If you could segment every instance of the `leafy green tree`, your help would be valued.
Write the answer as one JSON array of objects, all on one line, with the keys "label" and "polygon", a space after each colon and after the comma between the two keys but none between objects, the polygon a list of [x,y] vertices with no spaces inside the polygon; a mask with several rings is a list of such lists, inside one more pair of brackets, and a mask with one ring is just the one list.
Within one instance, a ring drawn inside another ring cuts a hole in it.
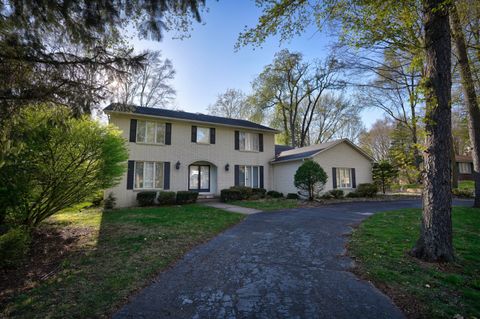
[{"label": "leafy green tree", "polygon": [[314,196],[323,189],[324,186],[327,181],[328,177],[322,167],[316,162],[312,160],[306,160],[297,170],[294,176],[294,186],[304,191],[308,192],[309,196],[309,200],[313,200]]},{"label": "leafy green tree", "polygon": [[419,183],[421,179],[420,170],[415,167],[415,149],[411,141],[411,136],[412,132],[402,123],[398,123],[391,132],[390,136],[391,140],[388,157],[394,166],[398,168],[401,182],[412,184]]},{"label": "leafy green tree", "polygon": [[387,189],[391,184],[398,174],[398,170],[389,162],[385,160],[373,164],[372,172],[373,178],[376,184],[380,186],[382,189],[383,194],[385,194]]},{"label": "leafy green tree", "polygon": [[125,170],[125,162],[128,157],[125,141],[117,129],[86,118],[75,119],[66,107],[41,106],[24,108],[19,115],[19,119],[12,129],[21,137],[22,145],[19,152],[10,155],[5,164],[0,170],[0,183],[4,188],[0,198],[6,222],[15,225],[24,225],[30,228],[37,226],[45,219],[62,209],[83,201],[92,194],[116,184]]}]

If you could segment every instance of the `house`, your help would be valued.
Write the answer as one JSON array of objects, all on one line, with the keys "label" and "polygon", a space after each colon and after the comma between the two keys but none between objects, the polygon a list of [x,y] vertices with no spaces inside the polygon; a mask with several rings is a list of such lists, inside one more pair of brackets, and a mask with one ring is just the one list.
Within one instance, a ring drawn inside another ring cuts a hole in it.
[{"label": "house", "polygon": [[[130,106],[126,108],[112,104],[104,110],[109,119],[109,123],[118,127],[128,142],[129,156],[127,172],[118,185],[106,191],[105,194],[113,193],[117,199],[116,207],[126,207],[135,205],[137,192],[151,190],[157,191],[164,190],[178,191],[185,190],[197,191],[203,197],[219,196],[221,190],[233,186],[261,187],[270,190],[277,190],[285,193],[297,191],[293,185],[293,177],[296,170],[303,160],[310,158],[318,160],[324,169],[331,170],[335,167],[336,188],[354,189],[356,183],[371,182],[371,159],[347,139],[297,149],[273,144],[277,130],[249,121],[181,111]],[[326,189],[332,189],[332,179],[330,178]]]},{"label": "house", "polygon": [[296,193],[297,189],[294,185],[294,175],[298,168],[304,161],[309,159],[318,162],[328,175],[328,180],[323,190],[328,191],[334,189],[342,189],[347,193],[356,189],[358,184],[372,182],[372,167],[373,159],[358,147],[346,138],[334,141],[298,148],[282,151],[275,159],[271,161],[273,181],[272,183],[274,190],[285,193]]},{"label": "house", "polygon": [[455,155],[455,160],[457,164],[458,172],[458,179],[459,181],[464,180],[473,180],[473,160],[471,156],[467,155]]}]

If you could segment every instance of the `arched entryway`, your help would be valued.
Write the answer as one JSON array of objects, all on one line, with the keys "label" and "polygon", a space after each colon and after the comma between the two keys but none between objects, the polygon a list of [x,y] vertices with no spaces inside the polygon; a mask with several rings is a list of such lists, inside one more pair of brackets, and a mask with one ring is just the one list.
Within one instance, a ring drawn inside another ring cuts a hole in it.
[{"label": "arched entryway", "polygon": [[188,189],[192,191],[196,191],[203,195],[214,194],[217,192],[217,167],[213,164],[209,162],[203,161],[198,161],[189,165],[188,170]]}]

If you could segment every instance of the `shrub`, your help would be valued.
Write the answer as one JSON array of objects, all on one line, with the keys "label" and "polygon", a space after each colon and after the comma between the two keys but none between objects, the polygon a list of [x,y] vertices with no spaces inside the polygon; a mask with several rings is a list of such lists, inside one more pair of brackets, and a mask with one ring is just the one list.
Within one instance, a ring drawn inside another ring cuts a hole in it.
[{"label": "shrub", "polygon": [[329,192],[327,192],[325,193],[319,197],[322,199],[332,199],[334,198],[332,194]]},{"label": "shrub", "polygon": [[323,188],[327,180],[327,175],[321,166],[316,162],[312,160],[306,160],[297,170],[294,177],[294,186],[304,191],[308,192],[309,200],[313,200],[314,196],[320,192]]},{"label": "shrub", "polygon": [[349,192],[346,196],[346,197],[351,198],[357,198],[362,196],[359,196],[358,192]]},{"label": "shrub", "polygon": [[299,199],[299,195],[295,193],[288,193],[286,197],[288,199]]},{"label": "shrub", "polygon": [[251,198],[254,199],[264,198],[266,194],[266,189],[262,188],[252,188],[252,194]]},{"label": "shrub", "polygon": [[30,245],[31,239],[29,232],[22,228],[12,228],[2,235],[0,235],[0,268],[15,267],[23,260],[27,253]]},{"label": "shrub", "polygon": [[340,199],[344,197],[344,191],[339,189],[332,189],[334,190],[330,190],[329,193],[332,197],[336,199]]},{"label": "shrub", "polygon": [[182,204],[195,203],[197,200],[198,196],[198,192],[190,191],[178,191],[176,196],[176,200],[177,204]]},{"label": "shrub", "polygon": [[356,191],[359,197],[373,197],[377,194],[378,190],[377,185],[370,183],[365,183],[363,184],[359,184],[357,187],[357,191]]},{"label": "shrub", "polygon": [[152,206],[156,197],[156,192],[154,191],[144,191],[137,193],[137,194],[136,198],[139,205],[140,206],[144,207],[145,206]]},{"label": "shrub", "polygon": [[267,196],[274,198],[280,198],[284,197],[283,194],[283,193],[272,190],[266,193]]},{"label": "shrub", "polygon": [[241,195],[241,199],[243,199],[243,200],[251,198],[253,193],[253,189],[249,187],[243,186],[234,186],[229,188],[232,190],[236,190],[239,191]]},{"label": "shrub", "polygon": [[231,188],[229,189],[225,189],[221,190],[221,201],[225,202],[238,200],[242,200],[242,194],[239,189]]},{"label": "shrub", "polygon": [[384,195],[386,193],[386,189],[391,185],[393,181],[398,175],[398,169],[393,166],[388,160],[383,160],[373,164],[372,173],[373,179],[376,184],[380,186]]},{"label": "shrub", "polygon": [[461,189],[455,188],[456,189],[452,189],[452,194],[455,196],[463,198],[474,198],[474,195],[472,190],[465,189]]},{"label": "shrub", "polygon": [[174,205],[176,202],[176,192],[172,191],[160,191],[158,194],[157,200],[160,206],[161,205]]},{"label": "shrub", "polygon": [[115,207],[116,201],[116,197],[112,194],[114,193],[109,193],[109,194],[105,200],[104,201],[104,209],[113,209]]},{"label": "shrub", "polygon": [[99,207],[103,201],[104,193],[103,191],[99,191],[91,197],[90,201],[92,202],[92,206],[97,207]]}]

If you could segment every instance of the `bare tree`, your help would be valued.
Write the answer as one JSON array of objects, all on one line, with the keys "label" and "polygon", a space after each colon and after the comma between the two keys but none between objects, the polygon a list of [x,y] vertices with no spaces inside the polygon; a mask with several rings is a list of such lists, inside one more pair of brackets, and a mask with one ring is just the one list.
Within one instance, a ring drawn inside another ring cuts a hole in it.
[{"label": "bare tree", "polygon": [[234,89],[228,89],[223,93],[218,95],[215,104],[209,106],[207,110],[209,114],[221,116],[229,118],[244,119],[249,119],[252,115],[252,109],[247,100],[247,95],[240,90]]},{"label": "bare tree", "polygon": [[392,142],[391,134],[394,129],[394,124],[391,119],[385,118],[376,121],[368,131],[362,132],[359,138],[359,143],[360,147],[373,157],[377,162],[389,159],[389,152]]},{"label": "bare tree", "polygon": [[160,51],[147,52],[147,60],[144,66],[139,70],[131,71],[129,75],[117,85],[116,93],[114,97],[115,102],[127,105],[133,104],[144,107],[166,107],[170,105],[174,98],[176,93],[169,82],[174,79],[175,73],[172,62],[168,59],[162,59]]}]

